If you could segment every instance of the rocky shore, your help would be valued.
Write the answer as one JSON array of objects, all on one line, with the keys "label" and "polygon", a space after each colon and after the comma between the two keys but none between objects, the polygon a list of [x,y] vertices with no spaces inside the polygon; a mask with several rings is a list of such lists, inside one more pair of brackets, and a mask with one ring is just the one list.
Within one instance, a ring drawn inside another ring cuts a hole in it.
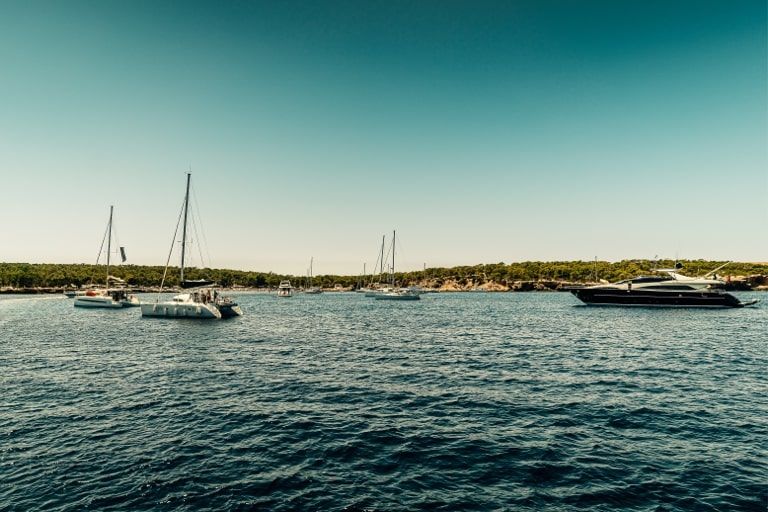
[{"label": "rocky shore", "polygon": [[[577,282],[561,280],[521,280],[508,282],[461,280],[425,280],[408,283],[409,286],[416,286],[431,292],[520,292],[543,291],[566,291],[572,287],[587,286],[598,284],[594,282]],[[768,275],[754,275],[750,276],[728,276],[724,278],[726,284],[724,288],[730,291],[768,291]],[[62,294],[66,291],[73,291],[71,287],[7,287],[0,287],[0,294]],[[268,287],[254,288],[235,286],[224,290],[232,292],[272,292],[277,289]],[[130,292],[135,293],[161,293],[160,287],[131,287]],[[324,288],[324,292],[348,292],[354,289],[349,287],[336,286],[329,288]],[[178,293],[182,290],[176,288],[166,288],[161,290],[166,293]]]}]

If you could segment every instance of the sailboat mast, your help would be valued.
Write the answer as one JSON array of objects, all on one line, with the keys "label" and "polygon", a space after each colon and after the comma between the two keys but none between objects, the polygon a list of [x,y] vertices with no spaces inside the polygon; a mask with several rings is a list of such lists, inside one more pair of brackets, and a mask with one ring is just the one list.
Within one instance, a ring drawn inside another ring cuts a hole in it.
[{"label": "sailboat mast", "polygon": [[394,287],[395,283],[395,249],[396,233],[393,229],[392,255],[392,287]]},{"label": "sailboat mast", "polygon": [[383,277],[384,271],[384,251],[385,239],[385,235],[383,235],[382,238],[381,250],[380,259],[380,280],[382,275]]},{"label": "sailboat mast", "polygon": [[111,243],[111,236],[113,217],[113,205],[110,205],[110,213],[108,225],[107,246],[107,254],[106,275],[107,273],[106,280],[106,288],[109,288],[109,269],[110,265]]},{"label": "sailboat mast", "polygon": [[189,197],[190,183],[191,173],[187,173],[186,188],[184,204],[184,219],[182,236],[181,257],[181,268],[180,275],[181,281],[183,284],[184,278],[185,259],[186,239],[187,227],[188,213]]},{"label": "sailboat mast", "polygon": [[313,257],[311,257],[309,273],[309,287],[312,287],[313,283]]}]

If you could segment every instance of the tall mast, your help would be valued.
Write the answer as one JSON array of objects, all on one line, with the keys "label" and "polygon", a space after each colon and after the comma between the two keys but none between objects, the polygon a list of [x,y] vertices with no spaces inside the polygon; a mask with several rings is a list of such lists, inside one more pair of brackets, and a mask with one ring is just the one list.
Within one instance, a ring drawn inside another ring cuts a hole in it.
[{"label": "tall mast", "polygon": [[107,258],[106,271],[107,275],[106,280],[106,288],[109,288],[109,269],[110,265],[111,243],[111,236],[113,216],[113,205],[110,205],[110,213],[108,225],[107,246]]},{"label": "tall mast", "polygon": [[395,283],[395,243],[396,239],[395,237],[396,233],[393,229],[392,255],[392,287],[394,287]]},{"label": "tall mast", "polygon": [[185,198],[184,203],[184,219],[182,236],[181,259],[181,281],[183,284],[184,278],[185,259],[186,239],[187,225],[188,213],[189,197],[190,183],[191,173],[187,173],[186,188]]},{"label": "tall mast", "polygon": [[312,287],[313,281],[312,282],[313,274],[313,257],[311,257],[309,273],[309,286]]},{"label": "tall mast", "polygon": [[382,276],[384,272],[384,253],[385,235],[383,235],[382,238],[381,250],[380,259],[380,276]]}]

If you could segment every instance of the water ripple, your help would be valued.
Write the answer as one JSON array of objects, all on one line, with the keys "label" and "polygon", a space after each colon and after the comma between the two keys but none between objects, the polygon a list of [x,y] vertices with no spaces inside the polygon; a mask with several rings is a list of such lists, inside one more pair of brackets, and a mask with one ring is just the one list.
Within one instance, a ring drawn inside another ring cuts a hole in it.
[{"label": "water ripple", "polygon": [[566,294],[525,294],[451,294],[426,296],[420,303],[378,303],[350,293],[295,297],[288,301],[261,294],[240,295],[247,317],[219,322],[142,320],[137,311],[80,311],[65,299],[0,298],[0,510],[151,510],[326,510],[349,511],[434,510],[766,510],[768,463],[768,385],[766,381],[768,308],[722,311],[579,308]]}]

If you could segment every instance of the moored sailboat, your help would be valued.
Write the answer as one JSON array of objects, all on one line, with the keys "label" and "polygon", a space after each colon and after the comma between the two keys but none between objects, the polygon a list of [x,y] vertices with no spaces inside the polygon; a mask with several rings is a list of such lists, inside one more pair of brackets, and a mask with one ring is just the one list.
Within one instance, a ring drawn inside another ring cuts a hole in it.
[{"label": "moored sailboat", "polygon": [[414,288],[400,288],[396,287],[395,276],[395,259],[396,237],[396,232],[393,230],[392,249],[392,257],[390,279],[390,288],[374,295],[375,300],[394,300],[407,301],[420,300],[420,293],[418,289]]},{"label": "moored sailboat", "polygon": [[[124,287],[124,282],[120,279],[110,275],[110,271],[112,244],[113,214],[114,208],[111,204],[108,223],[105,238],[102,242],[102,250],[105,240],[107,245],[106,252],[106,275],[105,288],[92,288],[81,294],[78,292],[71,293],[74,299],[74,306],[84,308],[93,308],[116,309],[127,307],[140,306],[137,296],[128,293]],[[120,283],[122,286],[110,289],[110,283]],[[121,256],[125,262],[125,252],[123,247],[120,247]],[[99,259],[101,255],[101,248],[99,254]]]},{"label": "moored sailboat", "polygon": [[[170,300],[160,302],[159,297],[152,303],[145,303],[141,305],[142,316],[151,317],[182,318],[217,319],[232,317],[242,315],[242,310],[231,298],[221,295],[214,282],[205,280],[185,280],[186,251],[190,185],[191,174],[187,173],[185,196],[183,206],[183,217],[180,270],[180,287],[186,291],[175,296]],[[161,284],[161,291],[164,287],[171,256],[176,239],[178,228],[177,224]]]},{"label": "moored sailboat", "polygon": [[310,266],[308,272],[308,278],[307,287],[305,291],[306,294],[314,294],[312,295],[320,294],[323,292],[322,288],[313,285],[313,258],[312,256],[310,263]]}]

